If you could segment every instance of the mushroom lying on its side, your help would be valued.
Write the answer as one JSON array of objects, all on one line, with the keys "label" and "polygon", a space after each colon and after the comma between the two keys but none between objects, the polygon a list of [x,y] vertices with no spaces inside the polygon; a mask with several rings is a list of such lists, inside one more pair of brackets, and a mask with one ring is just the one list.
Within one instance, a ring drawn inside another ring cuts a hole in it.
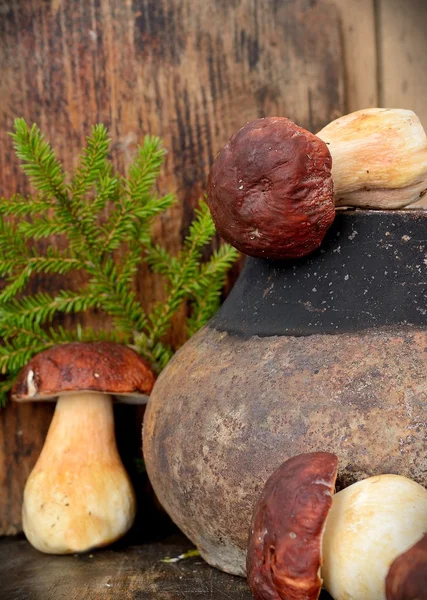
[{"label": "mushroom lying on its side", "polygon": [[385,474],[359,481],[337,493],[334,497],[331,510],[327,519],[323,541],[323,556],[324,564],[322,571],[325,589],[337,600],[343,600],[349,597],[359,600],[385,600],[385,581],[390,566],[396,557],[405,552],[427,532],[427,490],[415,482],[402,476]]},{"label": "mushroom lying on its side", "polygon": [[326,518],[331,507],[339,460],[331,453],[319,452],[299,455],[291,458],[280,466],[268,480],[254,509],[247,555],[247,574],[250,587],[255,600],[317,600],[321,591],[322,583],[320,572],[322,561],[322,539]]},{"label": "mushroom lying on its side", "polygon": [[334,120],[317,133],[317,137],[326,143],[332,156],[332,173],[336,206],[349,206],[376,209],[397,209],[419,202],[427,190],[427,139],[426,134],[416,114],[410,110],[398,109],[371,108],[357,111]]},{"label": "mushroom lying on its side", "polygon": [[[332,498],[337,469],[337,456],[321,452],[299,455],[288,460],[269,478],[254,510],[247,557],[248,580],[255,600],[316,600],[319,596],[322,584],[335,600],[386,600],[386,576],[393,561],[417,542],[427,530],[427,490],[411,480],[398,475],[381,475],[360,481],[339,492]],[[389,596],[387,600],[417,600],[411,596]]]},{"label": "mushroom lying on its side", "polygon": [[15,401],[34,401],[58,399],[55,411],[42,452],[26,483],[22,511],[24,532],[32,545],[42,552],[57,554],[82,552],[112,543],[128,531],[134,519],[136,510],[134,491],[119,456],[115,440],[112,395],[134,397],[136,402],[150,392],[154,383],[154,375],[144,360],[128,347],[107,342],[65,344],[51,348],[35,356],[20,373],[11,392]]}]

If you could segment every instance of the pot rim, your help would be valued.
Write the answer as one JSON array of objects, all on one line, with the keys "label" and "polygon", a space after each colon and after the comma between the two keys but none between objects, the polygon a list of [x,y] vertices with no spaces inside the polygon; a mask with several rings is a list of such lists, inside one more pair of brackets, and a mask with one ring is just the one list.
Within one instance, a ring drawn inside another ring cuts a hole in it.
[{"label": "pot rim", "polygon": [[414,214],[414,213],[421,214],[427,214],[427,206],[425,207],[407,207],[399,209],[380,209],[352,207],[336,207],[336,213],[357,214],[369,215],[388,214],[400,214],[404,215],[409,213]]}]

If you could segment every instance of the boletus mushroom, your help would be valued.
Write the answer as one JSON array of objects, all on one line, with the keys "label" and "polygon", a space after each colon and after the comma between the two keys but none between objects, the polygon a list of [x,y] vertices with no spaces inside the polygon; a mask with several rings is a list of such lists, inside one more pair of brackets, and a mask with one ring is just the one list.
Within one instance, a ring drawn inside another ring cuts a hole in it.
[{"label": "boletus mushroom", "polygon": [[297,258],[308,254],[318,248],[335,215],[331,169],[331,157],[327,145],[319,138],[283,117],[270,117],[256,120],[248,123],[234,134],[218,155],[210,171],[208,182],[208,202],[218,234],[246,255],[273,259],[284,259]]},{"label": "boletus mushroom", "polygon": [[[382,475],[365,479],[354,484],[332,496],[337,474],[337,457],[332,454],[319,452],[299,455],[283,463],[268,480],[255,507],[248,546],[247,563],[248,580],[255,600],[317,600],[322,586],[337,600],[386,600],[386,579],[388,571],[395,558],[408,550],[427,530],[427,490],[412,480],[396,475]],[[392,596],[392,600],[409,600],[409,596]]]},{"label": "boletus mushroom", "polygon": [[397,557],[391,566],[386,579],[386,596],[387,600],[427,600],[427,533],[422,539],[401,555]]},{"label": "boletus mushroom", "polygon": [[12,390],[12,397],[15,401],[24,402],[58,399],[55,411],[43,449],[26,483],[24,494],[22,515],[24,532],[32,545],[42,552],[58,554],[82,552],[112,543],[128,531],[135,517],[136,507],[134,491],[118,453],[115,438],[113,411],[113,396],[135,403],[145,401],[154,384],[154,375],[146,362],[131,349],[123,345],[106,342],[74,343],[55,346],[33,357],[19,375]]},{"label": "boletus mushroom", "polygon": [[397,475],[385,474],[359,481],[337,493],[334,497],[331,509],[327,519],[323,541],[323,554],[324,564],[322,571],[325,589],[337,600],[343,600],[349,597],[359,600],[385,600],[385,582],[388,571],[395,558],[405,552],[427,532],[427,490],[413,480]]},{"label": "boletus mushroom", "polygon": [[322,585],[320,574],[322,559],[322,538],[327,516],[331,507],[338,466],[338,459],[334,454],[323,452],[298,455],[289,459],[278,468],[268,480],[254,510],[248,547],[247,560],[247,575],[251,590],[255,600],[316,600],[319,596]]},{"label": "boletus mushroom", "polygon": [[397,109],[372,108],[357,111],[334,120],[316,134],[326,143],[332,156],[332,173],[336,206],[351,206],[375,209],[395,209],[404,207],[419,201],[427,191],[427,139],[426,134],[416,114],[412,110]]}]

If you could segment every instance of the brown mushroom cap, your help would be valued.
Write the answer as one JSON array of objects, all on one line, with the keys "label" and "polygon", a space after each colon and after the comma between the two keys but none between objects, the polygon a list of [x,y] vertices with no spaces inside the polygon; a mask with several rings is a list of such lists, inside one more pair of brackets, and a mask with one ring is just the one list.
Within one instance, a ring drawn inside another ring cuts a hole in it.
[{"label": "brown mushroom cap", "polygon": [[270,259],[283,259],[296,258],[307,255],[319,247],[328,228],[334,219],[335,211],[331,171],[332,159],[327,146],[320,138],[282,117],[270,117],[249,122],[234,134],[218,155],[210,171],[208,182],[208,203],[219,235],[245,254]]},{"label": "brown mushroom cap", "polygon": [[52,347],[34,356],[20,372],[12,389],[12,398],[16,401],[25,401],[48,400],[60,395],[76,391],[104,393],[114,395],[142,396],[150,393],[155,381],[155,377],[148,363],[129,347],[114,342],[75,342]]},{"label": "brown mushroom cap", "polygon": [[395,559],[390,568],[386,580],[386,596],[387,600],[427,600],[427,533],[423,538],[408,550]]},{"label": "brown mushroom cap", "polygon": [[334,454],[323,452],[301,454],[291,458],[280,466],[268,480],[254,510],[248,547],[247,562],[248,581],[255,600],[316,600],[320,594],[322,582],[320,577],[322,538],[325,522],[331,506],[337,473],[338,459]]}]

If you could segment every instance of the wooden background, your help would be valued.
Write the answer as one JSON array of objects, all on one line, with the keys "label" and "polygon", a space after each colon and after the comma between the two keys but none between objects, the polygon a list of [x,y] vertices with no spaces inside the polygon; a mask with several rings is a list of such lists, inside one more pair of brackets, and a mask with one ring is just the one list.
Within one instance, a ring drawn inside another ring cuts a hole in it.
[{"label": "wooden background", "polygon": [[[145,132],[160,135],[169,151],[160,191],[175,191],[181,202],[157,223],[156,235],[171,250],[177,250],[190,222],[195,204],[203,192],[210,163],[231,134],[248,120],[264,115],[285,115],[314,132],[341,114],[374,105],[415,109],[427,129],[427,79],[426,58],[427,2],[423,0],[12,0],[0,0],[0,194],[29,191],[6,134],[17,115],[38,123],[51,141],[68,169],[72,166],[92,123],[105,122],[113,139],[112,158],[123,170]],[[14,534],[20,530],[20,502],[24,483],[38,455],[51,418],[53,406],[10,406],[0,413],[0,534]],[[119,446],[129,466],[140,450],[141,411],[120,407]],[[145,270],[140,273],[137,289],[145,307],[162,298],[162,282]],[[182,316],[175,322],[170,338],[176,346],[183,341]],[[32,288],[53,291],[59,286],[55,281],[38,278]],[[237,274],[237,267],[230,277],[230,285]]]}]

